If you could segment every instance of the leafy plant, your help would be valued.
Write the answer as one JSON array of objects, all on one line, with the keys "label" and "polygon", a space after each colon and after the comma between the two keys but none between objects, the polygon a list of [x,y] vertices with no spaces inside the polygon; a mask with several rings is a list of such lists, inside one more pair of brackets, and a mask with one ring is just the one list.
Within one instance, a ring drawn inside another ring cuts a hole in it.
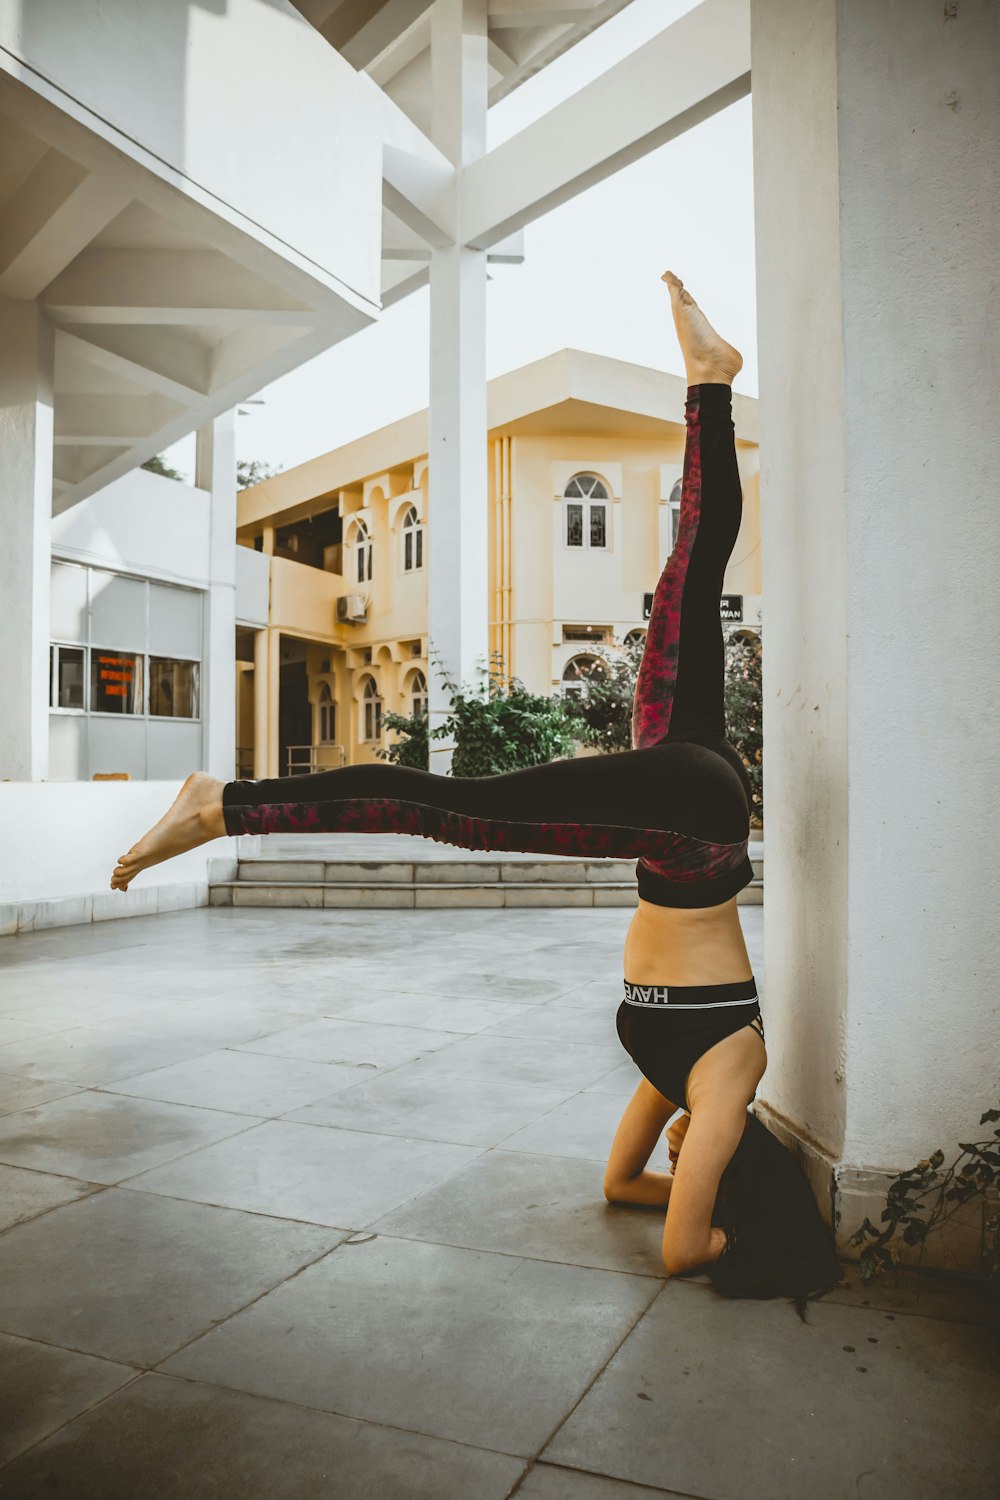
[{"label": "leafy plant", "polygon": [[[943,1172],[944,1152],[939,1149],[913,1167],[898,1174],[888,1186],[886,1206],[881,1215],[882,1230],[866,1218],[849,1243],[862,1247],[859,1259],[862,1282],[867,1282],[898,1260],[897,1235],[906,1246],[920,1247],[919,1265],[927,1235],[940,1229],[962,1206],[1000,1184],[1000,1126],[988,1140],[959,1144],[959,1155]],[[993,1213],[985,1225],[991,1237],[986,1270],[994,1278],[1000,1271],[997,1249],[997,1235],[1000,1230],[1000,1213]],[[1000,1108],[992,1108],[981,1115],[980,1124],[1000,1122]]]},{"label": "leafy plant", "polygon": [[529,692],[518,678],[506,678],[495,659],[483,670],[486,680],[478,686],[457,685],[436,656],[433,664],[443,680],[449,698],[450,714],[430,734],[430,738],[454,740],[451,774],[457,777],[494,775],[543,763],[573,752],[576,726],[563,700]]},{"label": "leafy plant", "polygon": [[569,713],[577,722],[577,737],[585,746],[608,752],[619,752],[631,749],[631,714],[636,682],[643,649],[643,641],[633,641],[613,650],[597,648],[597,653],[602,663],[602,669],[593,669],[584,676],[584,693],[569,695],[563,700]]},{"label": "leafy plant", "polygon": [[238,492],[251,487],[275,476],[278,471],[264,461],[237,459],[236,485]]},{"label": "leafy plant", "polygon": [[183,474],[166,463],[162,455],[158,453],[141,465],[142,469],[159,475],[175,481],[186,482]]},{"label": "leafy plant", "polygon": [[390,711],[382,716],[382,726],[402,736],[384,748],[377,748],[376,753],[381,759],[410,768],[427,770],[429,763],[429,722],[426,714],[420,713],[410,716],[401,715]]},{"label": "leafy plant", "polygon": [[762,649],[761,636],[749,631],[730,632],[725,645],[725,707],[728,738],[741,757],[749,778],[752,796],[751,817],[758,822],[763,822]]}]

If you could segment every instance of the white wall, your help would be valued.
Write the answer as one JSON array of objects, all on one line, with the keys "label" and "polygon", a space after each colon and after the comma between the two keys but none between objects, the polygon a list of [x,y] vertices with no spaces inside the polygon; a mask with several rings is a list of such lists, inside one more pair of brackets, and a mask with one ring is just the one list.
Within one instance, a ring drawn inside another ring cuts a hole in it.
[{"label": "white wall", "polygon": [[771,1060],[762,1095],[845,1168],[897,1168],[970,1136],[997,1091],[998,872],[996,854],[996,748],[1000,726],[1000,684],[989,607],[1000,562],[996,496],[996,415],[1000,393],[1000,290],[998,284],[1000,121],[996,92],[1000,12],[989,0],[965,0],[950,13],[935,0],[913,0],[901,25],[897,8],[854,0],[752,0],[761,380],[762,517],[766,599],[765,708],[768,905],[765,969]]},{"label": "white wall", "polygon": [[210,497],[207,491],[138,468],[81,503],[52,518],[52,555],[69,560],[111,567],[149,577],[205,588],[209,579],[209,549]]},{"label": "white wall", "polygon": [[[159,890],[206,885],[209,858],[235,857],[235,840],[221,839],[140,874],[127,894],[110,891],[110,877],[117,860],[161,817],[180,790],[180,782],[109,782],[105,783],[0,783],[0,825],[5,830],[0,846],[0,907],[35,900],[52,901],[76,895],[92,895],[99,898],[97,915],[110,916],[122,913]],[[197,893],[185,891],[190,906],[205,901],[204,889]],[[90,915],[79,915],[75,920],[90,921]]]},{"label": "white wall", "polygon": [[[232,209],[326,273],[374,302],[380,301],[381,140],[375,101],[351,68],[286,0],[229,0],[217,5],[155,0],[32,0],[0,8],[0,45],[91,113],[89,121],[102,135],[107,128],[127,152],[145,152],[210,195],[222,210]],[[261,89],[266,92],[267,109],[259,108]]]}]

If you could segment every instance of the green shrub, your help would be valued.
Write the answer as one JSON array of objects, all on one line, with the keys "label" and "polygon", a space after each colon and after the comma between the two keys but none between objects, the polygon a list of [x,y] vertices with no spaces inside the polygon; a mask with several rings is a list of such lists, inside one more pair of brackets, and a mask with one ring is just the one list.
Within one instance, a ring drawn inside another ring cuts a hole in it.
[{"label": "green shrub", "polygon": [[496,775],[550,761],[573,752],[577,727],[562,698],[530,693],[519,679],[505,677],[494,662],[480,687],[457,686],[437,664],[449,696],[450,714],[432,733],[430,737],[454,740],[451,774],[460,777]]},{"label": "green shrub", "polygon": [[748,631],[730,633],[726,643],[725,684],[725,701],[728,738],[741,756],[750,781],[752,796],[751,817],[759,822],[763,822],[762,752],[762,643],[760,635]]},{"label": "green shrub", "polygon": [[451,739],[454,744],[450,774],[457,777],[493,775],[547,762],[573,752],[579,729],[562,699],[530,693],[519,680],[506,678],[495,664],[483,674],[486,680],[476,687],[454,684],[437,660],[434,665],[444,680],[451,708],[448,717],[431,732],[425,715],[408,717],[389,712],[383,716],[383,726],[401,736],[394,743],[376,752],[383,760],[420,769],[428,769],[430,739]]},{"label": "green shrub", "polygon": [[383,727],[402,736],[384,748],[379,747],[376,752],[381,759],[410,768],[427,770],[429,759],[429,723],[427,715],[422,713],[410,717],[387,711],[382,718]]},{"label": "green shrub", "polygon": [[584,693],[570,695],[563,701],[575,721],[577,738],[585,746],[607,752],[625,751],[631,749],[631,714],[637,676],[643,648],[643,641],[635,641],[613,651],[598,648],[597,653],[604,665],[604,670],[593,670],[584,677]]}]

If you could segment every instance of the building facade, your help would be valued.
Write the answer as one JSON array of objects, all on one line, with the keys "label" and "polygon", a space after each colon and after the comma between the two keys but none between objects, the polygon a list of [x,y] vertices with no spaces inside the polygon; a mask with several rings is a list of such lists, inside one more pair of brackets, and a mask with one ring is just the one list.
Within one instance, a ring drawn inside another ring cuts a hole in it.
[{"label": "building facade", "polygon": [[[684,379],[569,349],[493,381],[489,393],[487,536],[490,658],[496,669],[542,694],[585,691],[588,673],[602,671],[603,654],[644,633],[650,596],[676,537],[684,447]],[[437,654],[428,621],[429,530],[435,525],[433,473],[421,444],[423,414],[390,426],[240,494],[238,540],[270,559],[270,611],[266,630],[240,632],[238,739],[245,773],[274,774],[374,759],[387,740],[384,714],[425,712]],[[735,398],[738,455],[744,491],[744,521],[726,577],[726,618],[752,626],[760,624],[759,470],[753,399]]]}]

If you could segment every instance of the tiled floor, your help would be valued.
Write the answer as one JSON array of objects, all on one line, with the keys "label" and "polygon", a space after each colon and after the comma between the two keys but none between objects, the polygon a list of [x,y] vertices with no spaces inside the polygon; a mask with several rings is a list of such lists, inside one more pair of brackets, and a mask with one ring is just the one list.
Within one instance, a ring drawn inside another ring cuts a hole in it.
[{"label": "tiled floor", "polygon": [[[990,1500],[998,1491],[995,1348],[974,1292],[940,1280],[869,1291],[851,1283],[812,1308],[805,1326],[785,1303],[725,1302],[701,1281],[665,1281],[659,1261],[659,1215],[607,1207],[601,1193],[603,1156],[636,1076],[613,1034],[626,911],[359,912],[210,909],[41,933],[0,942],[0,1500],[62,1495],[68,1500],[505,1500],[644,1500],[681,1495],[713,1500]],[[759,973],[761,910],[741,911]]]}]

